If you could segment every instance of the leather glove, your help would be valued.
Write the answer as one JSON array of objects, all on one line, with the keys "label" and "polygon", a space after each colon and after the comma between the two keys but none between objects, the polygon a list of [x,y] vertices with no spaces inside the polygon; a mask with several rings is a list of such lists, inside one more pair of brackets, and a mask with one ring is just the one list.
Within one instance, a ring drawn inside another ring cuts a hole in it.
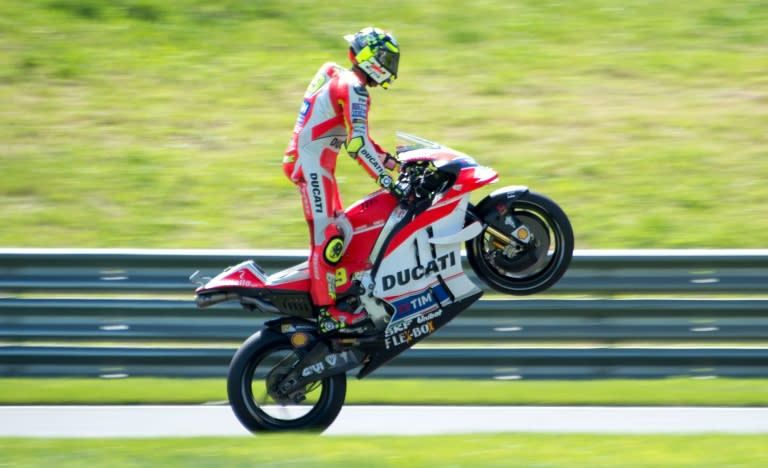
[{"label": "leather glove", "polygon": [[386,174],[381,174],[378,178],[378,182],[381,187],[388,191],[393,195],[399,200],[402,200],[406,195],[401,187],[399,187],[392,177],[388,174],[384,173]]},{"label": "leather glove", "polygon": [[385,168],[389,170],[395,170],[395,171],[399,170],[400,161],[399,161],[397,157],[387,152],[383,163]]}]

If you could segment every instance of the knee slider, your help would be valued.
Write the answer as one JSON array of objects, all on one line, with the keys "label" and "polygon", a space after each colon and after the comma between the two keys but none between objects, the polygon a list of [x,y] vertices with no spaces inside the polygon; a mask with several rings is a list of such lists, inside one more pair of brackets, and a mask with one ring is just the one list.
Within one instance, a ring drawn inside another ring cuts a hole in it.
[{"label": "knee slider", "polygon": [[338,235],[330,238],[327,242],[323,250],[323,255],[324,259],[327,263],[331,265],[335,265],[339,263],[342,257],[344,250],[344,238]]},{"label": "knee slider", "polygon": [[334,265],[338,264],[342,257],[344,252],[344,239],[343,234],[339,228],[334,224],[330,224],[325,231],[325,237],[328,239],[323,249],[323,257],[326,263],[330,265]]}]

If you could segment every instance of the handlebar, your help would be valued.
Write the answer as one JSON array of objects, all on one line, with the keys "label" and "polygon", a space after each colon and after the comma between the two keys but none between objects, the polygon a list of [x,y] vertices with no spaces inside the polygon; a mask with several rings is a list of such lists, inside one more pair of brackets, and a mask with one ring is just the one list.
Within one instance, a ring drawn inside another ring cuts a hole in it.
[{"label": "handlebar", "polygon": [[446,190],[454,182],[437,170],[431,161],[417,161],[415,162],[403,163],[400,167],[400,173],[396,185],[398,191],[403,195],[399,197],[402,207],[421,205],[429,206],[436,195]]}]

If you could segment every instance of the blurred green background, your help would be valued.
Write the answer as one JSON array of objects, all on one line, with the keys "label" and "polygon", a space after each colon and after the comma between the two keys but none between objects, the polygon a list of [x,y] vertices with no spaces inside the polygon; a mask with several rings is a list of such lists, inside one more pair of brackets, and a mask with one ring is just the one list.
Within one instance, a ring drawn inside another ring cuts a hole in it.
[{"label": "blurred green background", "polygon": [[[305,248],[308,240],[298,195],[282,174],[281,162],[307,82],[327,60],[347,64],[343,35],[373,24],[394,32],[403,49],[399,79],[390,91],[372,91],[371,136],[391,150],[396,130],[404,130],[465,151],[501,173],[501,185],[524,184],[557,200],[572,218],[578,248],[758,248],[768,246],[768,3],[764,0],[699,0],[695,2],[580,0],[391,1],[349,3],[296,0],[2,0],[0,14],[0,247]],[[115,465],[230,466],[344,465],[364,449],[370,466],[765,466],[765,436],[680,436],[530,435],[521,434],[400,439],[297,439],[295,435],[233,440],[146,441],[64,441],[0,439],[6,462],[16,466],[81,466],[84,460]],[[705,389],[687,382],[660,382],[660,389],[623,382],[634,391],[578,388],[566,382],[545,394],[550,404],[597,402],[611,395],[637,395],[659,404],[764,404],[764,383],[718,380]],[[373,183],[354,162],[341,155],[338,178],[347,204],[375,188]],[[34,389],[53,394],[38,382],[6,382],[5,403]],[[223,396],[223,383],[207,382],[203,399]],[[73,393],[89,400],[93,382],[80,383]],[[128,394],[157,400],[159,395],[142,388]],[[522,397],[504,387],[499,398]],[[543,392],[536,383],[531,392],[539,402]]]},{"label": "blurred green background", "polygon": [[[573,221],[578,248],[755,248],[768,246],[768,4],[763,0],[672,2],[658,0],[488,1],[359,2],[344,8],[333,2],[282,0],[175,0],[6,0],[0,3],[0,184],[1,247],[304,248],[308,241],[298,196],[281,171],[281,160],[307,83],[321,64],[332,60],[346,65],[346,44],[341,36],[372,24],[394,32],[403,49],[400,78],[389,91],[372,91],[371,135],[386,148],[393,148],[395,130],[405,130],[465,151],[501,173],[501,184],[525,184],[558,200]],[[342,193],[347,204],[374,188],[374,184],[354,162],[341,155],[339,165]]]}]

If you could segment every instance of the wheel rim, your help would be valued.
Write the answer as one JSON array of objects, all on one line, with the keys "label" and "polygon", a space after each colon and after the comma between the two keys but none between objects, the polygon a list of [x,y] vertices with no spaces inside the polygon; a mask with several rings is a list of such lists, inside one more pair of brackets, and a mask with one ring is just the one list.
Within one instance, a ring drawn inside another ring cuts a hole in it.
[{"label": "wheel rim", "polygon": [[290,370],[301,359],[292,347],[287,345],[271,349],[258,359],[254,359],[243,374],[241,382],[241,391],[248,410],[253,416],[278,428],[289,428],[303,426],[325,403],[332,384],[331,379],[327,379],[308,385],[300,391],[293,394],[302,393],[307,397],[304,401],[279,400],[272,396],[269,387],[273,388]]},{"label": "wheel rim", "polygon": [[[556,264],[556,259],[562,244],[562,239],[558,232],[554,229],[543,215],[534,210],[525,210],[517,209],[509,215],[514,217],[517,221],[516,226],[522,223],[529,232],[530,239],[527,244],[515,242],[511,243],[497,237],[487,230],[483,235],[480,252],[493,273],[504,279],[513,280],[534,279],[546,274],[550,267]],[[514,230],[506,224],[504,234],[512,239]]]}]

